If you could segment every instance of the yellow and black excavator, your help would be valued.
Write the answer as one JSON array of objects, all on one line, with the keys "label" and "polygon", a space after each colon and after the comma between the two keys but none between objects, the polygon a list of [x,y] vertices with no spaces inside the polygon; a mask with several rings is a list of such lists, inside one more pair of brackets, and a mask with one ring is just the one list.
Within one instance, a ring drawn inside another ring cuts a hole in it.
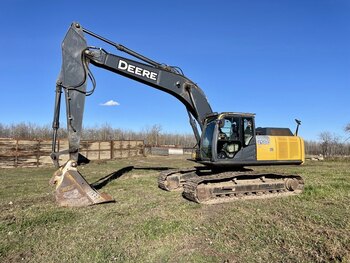
[{"label": "yellow and black excavator", "polygon": [[[239,199],[264,198],[302,193],[304,185],[303,179],[298,175],[291,175],[268,173],[258,173],[244,167],[267,165],[298,165],[304,163],[304,141],[297,134],[300,123],[297,119],[297,128],[294,135],[288,128],[255,128],[255,115],[250,113],[228,112],[219,113],[213,112],[204,93],[197,85],[184,75],[180,68],[156,62],[122,45],[113,42],[82,27],[79,23],[73,22],[70,27],[62,43],[62,66],[56,85],[56,94],[53,127],[53,138],[51,158],[58,169],[50,182],[56,185],[55,196],[58,203],[63,206],[83,206],[113,201],[112,197],[107,194],[101,194],[90,185],[78,171],[79,159],[79,153],[85,98],[93,93],[96,83],[89,66],[90,64],[110,71],[170,94],[179,100],[187,109],[190,124],[193,130],[196,141],[196,154],[194,161],[203,165],[191,169],[177,170],[168,170],[161,173],[158,180],[159,188],[170,191],[183,186],[183,196],[190,200],[200,203],[210,203],[225,202]],[[61,97],[63,91],[65,95],[69,149],[61,152],[57,152],[57,132],[59,128]],[[96,38],[135,58],[135,60],[109,53],[105,49],[88,46],[85,35]],[[69,161],[60,167],[59,160],[61,154],[69,154]],[[87,90],[88,78],[92,84],[91,90]]]}]

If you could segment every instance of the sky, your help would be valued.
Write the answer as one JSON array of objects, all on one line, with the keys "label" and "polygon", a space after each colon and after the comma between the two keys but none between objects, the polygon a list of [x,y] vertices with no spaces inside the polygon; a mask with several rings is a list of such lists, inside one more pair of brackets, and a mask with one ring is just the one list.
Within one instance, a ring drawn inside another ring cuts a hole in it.
[{"label": "sky", "polygon": [[[53,117],[55,85],[61,66],[61,43],[71,23],[76,20],[84,27],[115,42],[123,45],[161,63],[179,66],[189,78],[203,89],[213,110],[217,112],[248,112],[256,114],[256,126],[267,127],[287,127],[294,131],[296,118],[303,121],[298,133],[307,140],[318,140],[321,132],[327,131],[346,138],[344,128],[350,121],[350,0],[232,0],[124,1],[70,1],[2,0],[0,12],[0,40],[1,49],[0,72],[0,124],[10,124],[28,122],[40,125],[51,125]],[[180,102],[170,95],[119,75],[91,66],[97,85],[95,93],[86,100],[83,126],[92,127],[108,124],[116,128],[138,131],[157,124],[161,126],[163,132],[192,133],[185,108]],[[104,47],[108,52],[127,57],[126,55],[88,36],[88,45]],[[65,125],[64,108],[61,115],[61,126]]]}]

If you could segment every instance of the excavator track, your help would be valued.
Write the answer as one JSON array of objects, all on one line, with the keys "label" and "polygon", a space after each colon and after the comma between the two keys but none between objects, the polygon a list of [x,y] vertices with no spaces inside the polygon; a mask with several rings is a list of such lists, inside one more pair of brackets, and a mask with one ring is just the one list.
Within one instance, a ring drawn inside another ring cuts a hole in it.
[{"label": "excavator track", "polygon": [[269,173],[256,173],[251,171],[249,172],[226,172],[208,176],[202,176],[192,177],[183,184],[183,196],[187,199],[197,203],[210,204],[229,202],[237,200],[250,199],[260,199],[299,194],[303,191],[304,185],[303,179],[297,175],[285,175]]}]

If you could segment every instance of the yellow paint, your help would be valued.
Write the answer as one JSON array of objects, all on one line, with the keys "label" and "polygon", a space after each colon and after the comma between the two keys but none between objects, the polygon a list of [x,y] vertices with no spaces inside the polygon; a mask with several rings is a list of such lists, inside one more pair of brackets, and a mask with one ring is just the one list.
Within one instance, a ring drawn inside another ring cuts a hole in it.
[{"label": "yellow paint", "polygon": [[304,143],[303,139],[297,136],[257,136],[257,160],[266,161],[270,160],[275,161],[282,161],[299,160],[304,162],[305,158],[304,147]]}]

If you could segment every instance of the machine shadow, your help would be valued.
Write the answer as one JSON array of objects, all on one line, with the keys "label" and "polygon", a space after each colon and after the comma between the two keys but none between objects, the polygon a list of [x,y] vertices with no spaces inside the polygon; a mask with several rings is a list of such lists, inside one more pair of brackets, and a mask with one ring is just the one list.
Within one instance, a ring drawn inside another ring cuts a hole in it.
[{"label": "machine shadow", "polygon": [[128,166],[123,168],[122,168],[102,178],[91,184],[96,190],[98,190],[102,188],[114,180],[115,180],[119,178],[123,175],[133,170],[147,170],[162,171],[166,170],[173,169],[175,168],[167,167],[142,167]]}]

